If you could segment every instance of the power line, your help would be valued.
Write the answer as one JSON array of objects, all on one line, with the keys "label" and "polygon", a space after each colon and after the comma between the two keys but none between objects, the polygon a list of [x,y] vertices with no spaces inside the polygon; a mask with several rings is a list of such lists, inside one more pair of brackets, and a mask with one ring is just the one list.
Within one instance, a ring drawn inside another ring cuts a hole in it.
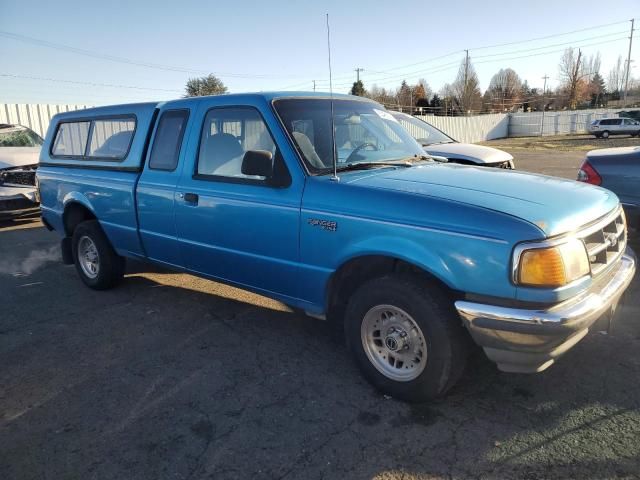
[{"label": "power line", "polygon": [[571,31],[539,37],[532,38],[524,40],[517,41],[491,45],[483,46],[470,49],[471,51],[476,50],[494,48],[524,43],[558,37],[582,32],[606,27],[626,23],[630,20],[628,20],[599,25]]},{"label": "power line", "polygon": [[0,73],[0,77],[15,78],[35,80],[71,84],[85,85],[94,86],[116,88],[125,88],[139,90],[159,91],[175,93],[182,92],[182,90],[168,89],[135,86],[116,84],[99,83],[79,81],[60,79],[31,76],[4,73]]},{"label": "power line", "polygon": [[283,78],[285,75],[252,74],[223,72],[213,72],[206,70],[144,62],[134,60],[124,57],[92,51],[53,42],[11,32],[0,30],[0,36],[27,43],[95,58],[142,67],[176,72],[196,74],[203,74],[216,73],[214,74],[221,77],[238,78]]},{"label": "power line", "polygon": [[[414,66],[428,63],[462,53],[465,50],[459,50],[443,55],[427,59],[422,61],[387,69],[384,71],[368,70],[374,78],[370,82],[384,82],[405,77],[409,77],[421,74],[439,73],[451,68],[439,69],[445,65],[434,68],[439,70],[429,69],[403,73],[398,73],[382,78],[378,78],[377,74],[383,74],[390,73],[389,70],[398,70]],[[517,41],[478,47],[469,49],[471,52],[479,50],[528,43],[534,41],[544,40],[607,27],[626,23],[628,20],[592,26],[570,31]],[[528,51],[545,49],[563,45],[570,45],[576,42],[585,41],[608,37],[622,33],[627,33],[626,32],[616,32],[550,45],[523,50],[518,50],[479,56],[474,58],[484,58],[492,56],[514,55],[514,54]],[[343,83],[335,86],[346,86],[352,83]],[[459,64],[457,60],[446,65]],[[489,63],[486,61],[473,63]],[[555,51],[543,53],[558,53]],[[592,46],[597,44],[584,45],[587,46]],[[616,41],[620,39],[615,39],[611,41]],[[349,78],[347,77],[337,77],[340,78]]]},{"label": "power line", "polygon": [[[575,44],[577,42],[589,41],[601,38],[612,37],[610,36],[617,35],[626,34],[626,31],[619,31],[603,35],[580,39],[581,40],[574,40],[569,42],[565,42],[538,47],[519,50],[507,51],[507,52],[475,56],[476,59],[500,56],[533,51],[556,47],[560,46],[571,45]],[[469,49],[473,51],[475,49]]]},{"label": "power line", "polygon": [[[556,53],[563,52],[565,49],[556,50],[521,56],[506,58],[502,58],[490,60],[483,60],[473,63],[478,64],[489,63],[501,61],[509,61],[538,56],[542,56]],[[581,48],[600,45],[615,42],[622,40],[626,40],[628,37],[621,37],[614,39],[605,41],[586,44],[580,45],[575,45],[576,48]]]}]

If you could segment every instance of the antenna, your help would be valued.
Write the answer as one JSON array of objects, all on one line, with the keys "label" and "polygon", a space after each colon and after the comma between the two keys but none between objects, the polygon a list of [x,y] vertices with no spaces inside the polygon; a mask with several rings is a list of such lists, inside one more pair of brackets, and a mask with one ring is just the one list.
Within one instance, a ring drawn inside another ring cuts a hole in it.
[{"label": "antenna", "polygon": [[331,117],[331,135],[333,162],[333,175],[331,178],[332,181],[339,181],[339,177],[337,175],[337,153],[335,133],[334,110],[334,106],[332,86],[331,54],[330,35],[329,15],[327,12],[326,17],[327,37],[328,55],[329,77],[330,95]]}]

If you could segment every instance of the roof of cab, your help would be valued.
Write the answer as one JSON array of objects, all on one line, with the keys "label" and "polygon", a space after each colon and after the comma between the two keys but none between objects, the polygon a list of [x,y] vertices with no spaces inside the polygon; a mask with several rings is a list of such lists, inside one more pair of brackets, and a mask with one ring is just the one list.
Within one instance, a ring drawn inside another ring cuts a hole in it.
[{"label": "roof of cab", "polygon": [[[121,104],[95,107],[79,110],[58,113],[55,117],[58,120],[72,118],[76,119],[101,115],[115,115],[133,113],[136,111],[148,111],[178,102],[183,103],[185,102],[194,103],[209,101],[214,98],[224,97],[227,100],[231,98],[240,103],[258,99],[262,99],[268,102],[279,99],[286,98],[320,98],[327,99],[332,97],[330,93],[326,92],[286,91],[278,92],[262,92],[248,93],[226,94],[218,96],[203,96],[184,98],[158,102],[152,102]],[[344,94],[334,93],[333,98],[337,100],[351,100],[369,102],[374,102],[367,98]]]}]

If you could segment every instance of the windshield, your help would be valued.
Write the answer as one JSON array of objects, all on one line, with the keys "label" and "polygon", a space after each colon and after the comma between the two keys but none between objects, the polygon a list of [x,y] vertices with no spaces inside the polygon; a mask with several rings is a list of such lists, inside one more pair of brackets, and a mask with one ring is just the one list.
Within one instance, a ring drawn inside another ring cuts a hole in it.
[{"label": "windshield", "polygon": [[444,133],[428,123],[410,115],[394,112],[392,114],[409,133],[423,146],[444,143],[454,143],[455,141]]},{"label": "windshield", "polygon": [[25,127],[12,125],[0,128],[0,147],[40,147],[43,143],[43,139],[34,132]]},{"label": "windshield", "polygon": [[[334,119],[338,169],[360,163],[383,163],[424,155],[424,151],[415,141],[383,107],[372,102],[350,100],[334,99]],[[274,106],[302,156],[309,170],[313,173],[321,174],[330,172],[333,164],[331,130],[331,99],[308,99],[284,99],[275,101]]]}]

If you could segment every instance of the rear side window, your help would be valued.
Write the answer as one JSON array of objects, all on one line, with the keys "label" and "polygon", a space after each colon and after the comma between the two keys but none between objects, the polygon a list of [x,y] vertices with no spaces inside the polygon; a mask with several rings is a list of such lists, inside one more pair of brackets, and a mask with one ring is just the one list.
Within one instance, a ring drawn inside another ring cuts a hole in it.
[{"label": "rear side window", "polygon": [[94,157],[114,159],[123,159],[127,153],[132,140],[135,128],[135,119],[131,118],[124,118],[122,119],[117,119],[97,120],[93,122],[93,127],[91,131],[91,139],[88,154],[89,157]]},{"label": "rear side window", "polygon": [[99,118],[92,120],[83,120],[64,122],[59,124],[51,151],[52,156],[68,157],[89,160],[102,160],[119,161],[124,160],[128,153],[136,129],[136,120],[134,116],[119,116],[110,118]]},{"label": "rear side window", "polygon": [[80,157],[84,156],[90,125],[89,121],[81,122],[66,122],[59,125],[52,150],[52,154],[56,156],[76,156]]},{"label": "rear side window", "polygon": [[163,113],[159,121],[150,156],[149,164],[149,168],[160,170],[175,170],[178,160],[185,129],[189,114],[188,110],[169,110]]}]

